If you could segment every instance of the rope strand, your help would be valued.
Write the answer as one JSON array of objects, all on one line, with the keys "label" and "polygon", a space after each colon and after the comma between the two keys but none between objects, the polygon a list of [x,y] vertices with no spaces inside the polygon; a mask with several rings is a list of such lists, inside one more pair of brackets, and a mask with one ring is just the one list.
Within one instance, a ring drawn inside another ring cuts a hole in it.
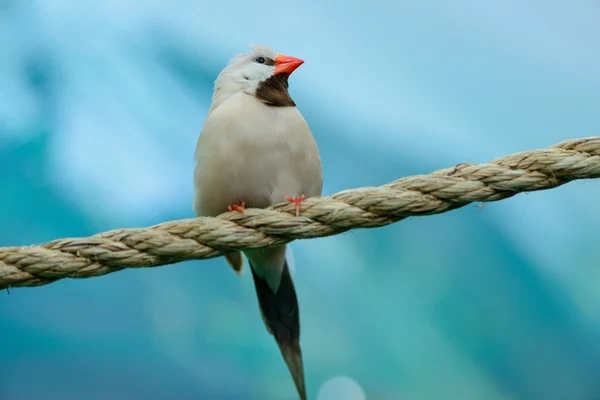
[{"label": "rope strand", "polygon": [[309,198],[302,202],[301,216],[295,217],[295,204],[281,203],[265,209],[247,209],[244,213],[228,212],[213,218],[204,217],[171,221],[146,228],[120,229],[104,232],[85,238],[72,238],[58,239],[42,245],[0,248],[0,288],[41,286],[64,278],[85,278],[104,275],[127,268],[154,267],[189,260],[213,258],[234,250],[244,250],[282,244],[293,240],[329,236],[357,228],[371,228],[384,226],[411,216],[421,216],[441,213],[462,207],[472,202],[488,202],[501,200],[523,192],[550,189],[574,180],[600,178],[600,136],[565,141],[545,149],[516,153],[482,164],[465,163],[428,174],[405,177],[379,187],[367,187],[342,191],[330,196]]}]

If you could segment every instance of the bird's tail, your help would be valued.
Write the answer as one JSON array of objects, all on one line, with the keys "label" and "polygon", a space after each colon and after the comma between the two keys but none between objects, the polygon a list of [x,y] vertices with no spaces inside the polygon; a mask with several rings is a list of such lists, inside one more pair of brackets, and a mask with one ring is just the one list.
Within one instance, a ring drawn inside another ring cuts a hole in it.
[{"label": "bird's tail", "polygon": [[293,379],[301,399],[306,400],[306,392],[301,349],[299,342],[300,336],[299,313],[297,297],[287,262],[285,260],[281,276],[281,281],[276,292],[272,290],[266,280],[257,275],[251,262],[250,264],[261,313],[267,329],[275,338]]}]

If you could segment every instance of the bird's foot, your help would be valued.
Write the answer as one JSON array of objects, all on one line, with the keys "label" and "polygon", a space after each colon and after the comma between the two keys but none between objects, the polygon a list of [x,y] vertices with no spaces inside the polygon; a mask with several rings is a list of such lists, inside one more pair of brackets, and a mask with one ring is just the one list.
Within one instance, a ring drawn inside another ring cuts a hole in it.
[{"label": "bird's foot", "polygon": [[228,211],[237,211],[240,213],[244,213],[245,209],[245,202],[243,202],[239,205],[237,204],[229,205],[228,207]]},{"label": "bird's foot", "polygon": [[301,215],[300,214],[300,208],[301,202],[305,200],[306,198],[307,197],[303,194],[298,196],[294,197],[296,198],[289,197],[291,196],[286,196],[286,200],[290,203],[295,203],[296,215],[297,216]]}]

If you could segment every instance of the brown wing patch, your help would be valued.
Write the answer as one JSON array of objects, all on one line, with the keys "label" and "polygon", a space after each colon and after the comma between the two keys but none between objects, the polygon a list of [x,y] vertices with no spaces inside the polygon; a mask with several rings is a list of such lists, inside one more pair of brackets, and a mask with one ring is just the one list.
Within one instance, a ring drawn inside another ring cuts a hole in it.
[{"label": "brown wing patch", "polygon": [[242,275],[243,265],[243,261],[241,252],[235,252],[233,253],[229,253],[225,255],[225,257],[227,261],[230,266],[238,275]]}]

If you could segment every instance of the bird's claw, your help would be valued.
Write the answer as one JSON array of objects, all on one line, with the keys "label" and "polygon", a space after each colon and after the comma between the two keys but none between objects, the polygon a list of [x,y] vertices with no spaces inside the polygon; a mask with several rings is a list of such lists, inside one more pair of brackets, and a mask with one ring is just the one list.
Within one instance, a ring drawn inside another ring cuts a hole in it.
[{"label": "bird's claw", "polygon": [[230,205],[228,207],[228,211],[236,211],[240,213],[244,213],[245,209],[245,202],[242,202],[239,206],[238,204]]},{"label": "bird's claw", "polygon": [[306,198],[306,196],[302,194],[303,195],[296,196],[295,198],[289,197],[291,196],[286,196],[286,200],[290,203],[295,203],[296,216],[299,216],[300,214],[300,210],[301,202],[305,200]]}]

